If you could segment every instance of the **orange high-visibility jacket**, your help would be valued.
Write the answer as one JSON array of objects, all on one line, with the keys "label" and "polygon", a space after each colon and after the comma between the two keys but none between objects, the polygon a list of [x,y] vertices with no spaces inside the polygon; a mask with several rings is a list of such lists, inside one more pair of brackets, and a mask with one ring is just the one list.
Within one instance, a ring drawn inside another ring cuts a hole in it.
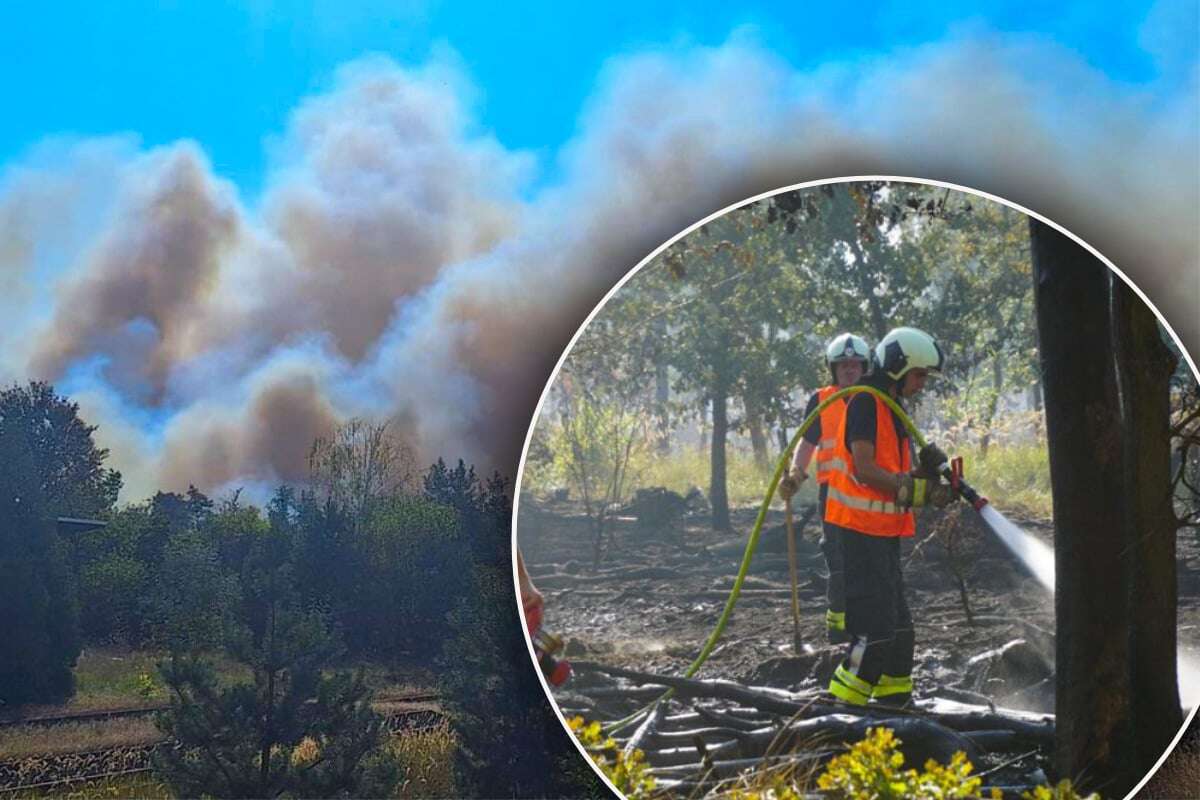
[{"label": "orange high-visibility jacket", "polygon": [[[846,470],[834,469],[829,480],[825,519],[832,524],[869,535],[886,537],[913,536],[915,529],[915,519],[912,510],[897,506],[893,494],[878,490],[858,481],[854,476],[852,455],[845,442],[846,415],[844,410],[835,439],[834,460],[839,459],[848,466]],[[879,398],[872,396],[871,400],[876,404],[875,460],[879,467],[893,473],[908,473],[911,469],[911,454],[907,436],[898,438],[892,412]]]},{"label": "orange high-visibility jacket", "polygon": [[[833,403],[822,410],[819,417],[821,436],[816,453],[816,479],[818,484],[828,483],[835,470],[847,470],[850,465],[841,461],[835,453],[838,433],[841,429],[848,403],[846,397],[841,400]],[[818,405],[826,400],[840,388],[835,385],[830,385],[817,390]]]}]

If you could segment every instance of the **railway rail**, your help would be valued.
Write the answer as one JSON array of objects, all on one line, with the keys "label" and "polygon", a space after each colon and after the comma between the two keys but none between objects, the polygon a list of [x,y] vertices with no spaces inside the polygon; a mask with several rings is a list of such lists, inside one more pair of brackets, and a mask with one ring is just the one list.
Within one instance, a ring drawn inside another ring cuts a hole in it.
[{"label": "railway rail", "polygon": [[[150,771],[154,752],[160,748],[174,746],[171,742],[163,741],[155,744],[125,745],[80,752],[35,756],[0,762],[0,798],[22,791],[42,790],[102,779],[127,776]],[[443,723],[446,715],[439,709],[425,708],[394,711],[386,716],[388,730],[394,735],[406,735],[434,729]],[[161,708],[117,709],[117,715],[107,712],[35,718],[34,725],[52,725],[111,719],[126,716],[152,714]],[[380,697],[377,702],[419,702],[439,699],[435,693]]]},{"label": "railway rail", "polygon": [[[24,717],[0,717],[0,730],[24,726],[45,727],[68,724],[94,722],[103,722],[117,719],[150,716],[157,712],[168,709],[169,705],[161,705],[132,707],[67,714],[59,714]],[[396,694],[380,695],[375,697],[375,703],[420,702],[434,702],[440,699],[438,692],[414,692]]]}]

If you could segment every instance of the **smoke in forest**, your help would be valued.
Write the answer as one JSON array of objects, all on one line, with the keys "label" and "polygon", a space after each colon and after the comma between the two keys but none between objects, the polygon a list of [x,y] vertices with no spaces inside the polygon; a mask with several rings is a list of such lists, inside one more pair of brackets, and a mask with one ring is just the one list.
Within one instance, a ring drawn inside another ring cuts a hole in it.
[{"label": "smoke in forest", "polygon": [[128,483],[124,500],[193,483],[208,490],[304,478],[311,440],[348,417],[394,418],[423,458],[459,457],[512,475],[534,405],[562,347],[606,289],[669,236],[732,201],[798,181],[852,174],[911,175],[954,182],[1000,195],[1050,217],[1095,246],[1137,281],[1193,350],[1200,339],[1195,307],[1200,288],[1198,66],[1161,60],[1160,77],[1144,85],[1117,84],[1046,40],[979,35],[801,72],[739,34],[720,47],[634,53],[608,62],[579,118],[577,135],[554,154],[554,169],[482,131],[469,102],[468,78],[444,59],[411,69],[377,56],[345,65],[325,93],[301,101],[274,145],[262,195],[249,199],[219,175],[194,141],[144,149],[131,137],[45,141],[0,176],[0,306],[8,323],[0,333],[0,381],[48,380],[78,401]]}]

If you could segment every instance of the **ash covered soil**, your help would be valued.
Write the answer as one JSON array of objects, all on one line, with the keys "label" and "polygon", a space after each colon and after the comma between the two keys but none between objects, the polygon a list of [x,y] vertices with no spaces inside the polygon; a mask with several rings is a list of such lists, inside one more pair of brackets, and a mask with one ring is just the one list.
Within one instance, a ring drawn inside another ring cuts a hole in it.
[{"label": "ash covered soil", "polygon": [[[546,597],[546,628],[565,639],[568,659],[679,677],[698,654],[718,620],[732,586],[758,509],[735,509],[732,535],[713,532],[708,514],[688,514],[657,528],[642,524],[632,515],[619,517],[600,566],[594,569],[592,527],[581,507],[568,501],[542,502],[524,496],[519,507],[518,539],[535,583]],[[1016,560],[969,507],[960,503],[943,512],[927,510],[918,515],[918,534],[903,544],[906,591],[916,631],[914,678],[916,696],[1027,712],[1026,719],[1037,720],[1054,710],[1054,609],[1052,595]],[[716,649],[695,677],[726,679],[751,687],[768,687],[817,696],[823,690],[844,648],[827,644],[825,628],[825,565],[818,546],[819,524],[810,505],[796,508],[801,649],[795,650],[783,511],[771,510],[734,613]],[[586,670],[554,694],[563,714],[611,721],[641,707],[657,693],[645,679],[614,678]],[[1186,530],[1179,537],[1179,626],[1182,651],[1200,656],[1200,542]],[[1011,516],[1012,521],[1048,544],[1053,536],[1051,522]],[[1050,761],[1043,751],[1009,769],[1026,771],[1011,780],[1033,779]],[[681,718],[703,700],[673,701],[666,711]]]}]

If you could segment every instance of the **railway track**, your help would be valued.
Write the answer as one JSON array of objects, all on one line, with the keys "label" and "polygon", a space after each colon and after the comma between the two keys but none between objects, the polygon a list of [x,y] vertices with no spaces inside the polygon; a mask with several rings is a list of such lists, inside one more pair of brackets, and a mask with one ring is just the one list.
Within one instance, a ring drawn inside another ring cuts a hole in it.
[{"label": "railway track", "polygon": [[[24,726],[43,727],[79,723],[102,722],[125,718],[148,717],[159,711],[165,710],[170,706],[162,705],[134,707],[69,714],[43,715],[37,716],[0,718],[0,730]],[[375,697],[375,703],[422,702],[435,702],[441,698],[437,692],[415,692],[390,695],[383,695]]]},{"label": "railway track", "polygon": [[[121,777],[150,771],[154,752],[160,748],[174,746],[165,741],[154,744],[117,746],[89,751],[38,756],[0,762],[0,797],[21,791],[41,790],[108,778]],[[446,715],[439,709],[426,708],[396,711],[386,716],[388,730],[394,735],[406,735],[434,729],[444,721]],[[155,713],[157,708],[120,709],[117,716],[99,716],[95,714],[69,715],[36,718],[35,725],[53,725],[92,721]],[[382,702],[418,702],[436,700],[437,694],[427,693],[381,698]]]}]

